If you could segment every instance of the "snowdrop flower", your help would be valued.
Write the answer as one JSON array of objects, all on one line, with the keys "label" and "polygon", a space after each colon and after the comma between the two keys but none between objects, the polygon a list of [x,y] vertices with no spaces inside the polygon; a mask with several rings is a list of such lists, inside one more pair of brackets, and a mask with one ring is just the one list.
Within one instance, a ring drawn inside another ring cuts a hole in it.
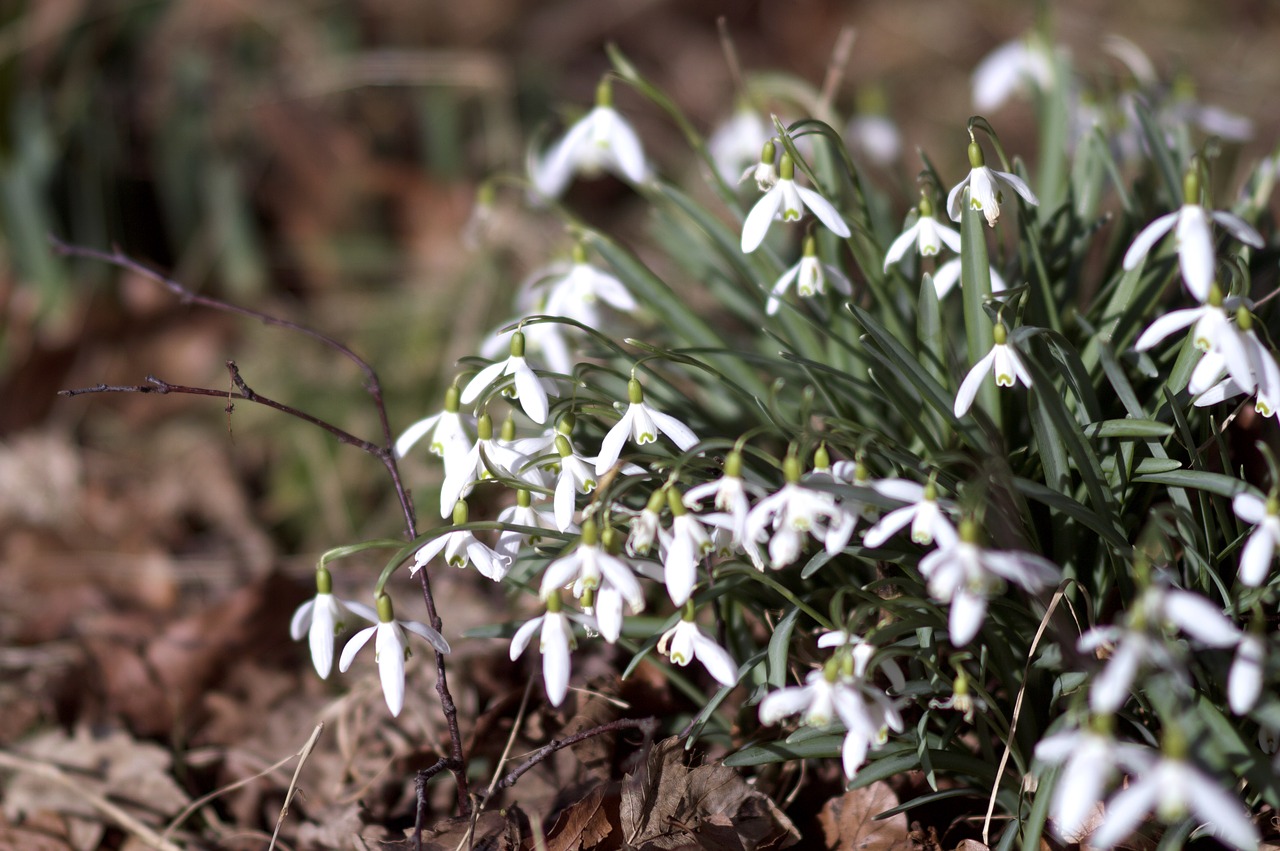
[{"label": "snowdrop flower", "polygon": [[1050,805],[1050,813],[1059,834],[1069,841],[1078,841],[1089,817],[1104,797],[1104,791],[1117,776],[1122,765],[1139,758],[1146,750],[1130,743],[1119,742],[1111,735],[1109,716],[1095,720],[1095,729],[1074,729],[1056,733],[1042,739],[1035,747],[1035,758],[1049,764],[1062,764],[1062,769],[1056,780]]},{"label": "snowdrop flower", "polygon": [[766,193],[774,187],[778,180],[778,174],[775,163],[777,157],[775,141],[771,138],[763,144],[758,162],[744,171],[738,182],[742,183],[750,179],[754,180],[760,192]]},{"label": "snowdrop flower", "polygon": [[703,634],[695,622],[693,606],[690,602],[686,607],[681,619],[675,626],[663,633],[657,645],[658,652],[669,657],[672,662],[683,667],[696,658],[713,678],[727,688],[737,683],[738,666],[727,652],[712,640]]},{"label": "snowdrop flower", "polygon": [[1255,706],[1262,691],[1267,649],[1265,634],[1265,625],[1260,617],[1255,616],[1255,627],[1241,635],[1228,676],[1228,704],[1232,712],[1238,715],[1245,715]]},{"label": "snowdrop flower", "polygon": [[815,191],[795,184],[794,163],[789,154],[783,152],[780,162],[778,180],[755,204],[744,221],[740,249],[745,253],[751,253],[763,242],[772,221],[776,219],[788,222],[800,220],[806,207],[829,229],[838,236],[849,237],[851,232],[832,204]]},{"label": "snowdrop flower", "polygon": [[410,652],[405,631],[411,631],[427,640],[439,654],[450,653],[450,647],[441,634],[434,629],[419,622],[394,620],[391,598],[382,593],[376,600],[377,624],[357,632],[343,649],[338,669],[345,674],[359,650],[375,635],[375,658],[386,703],[393,716],[398,716],[402,710],[404,694],[405,664]]},{"label": "snowdrop flower", "polygon": [[973,102],[977,111],[984,113],[998,109],[1019,86],[1029,83],[1043,90],[1051,89],[1055,80],[1053,56],[1041,38],[1032,37],[1027,39],[1017,39],[1000,45],[980,62],[973,73]]},{"label": "snowdrop flower", "polygon": [[1025,203],[1038,207],[1038,199],[1022,178],[1011,173],[995,171],[986,166],[981,147],[976,141],[971,141],[967,149],[972,171],[948,194],[947,207],[950,218],[954,221],[960,221],[964,188],[969,187],[968,203],[971,209],[981,211],[991,228],[998,221],[1003,197],[1000,186],[1006,186],[1021,196]]},{"label": "snowdrop flower", "polygon": [[970,409],[983,382],[989,374],[994,374],[997,387],[1011,387],[1020,381],[1025,387],[1031,388],[1031,378],[1016,350],[1007,341],[1007,332],[1003,323],[997,322],[993,329],[994,344],[991,350],[973,366],[962,382],[958,390],[953,410],[956,417],[963,417]]},{"label": "snowdrop flower", "polygon": [[913,244],[921,257],[936,256],[944,245],[958,254],[961,250],[961,237],[959,232],[948,226],[939,224],[934,216],[932,203],[926,192],[922,192],[918,208],[918,217],[915,223],[900,234],[889,247],[884,260],[884,272],[888,272],[889,266],[900,261],[905,255]]},{"label": "snowdrop flower", "polygon": [[[941,265],[933,274],[933,282],[937,296],[941,300],[960,282],[962,271],[962,261],[960,257],[956,257]],[[990,267],[990,273],[992,296],[1000,296],[1007,288],[1005,281],[994,267]]]},{"label": "snowdrop flower", "polygon": [[876,113],[854,115],[847,124],[846,137],[854,151],[864,155],[877,166],[889,167],[899,159],[902,149],[902,137],[897,125],[888,115]]},{"label": "snowdrop flower", "polygon": [[948,545],[943,545],[924,556],[919,563],[920,575],[927,580],[929,594],[935,601],[949,605],[949,637],[954,646],[963,647],[976,636],[984,621],[988,599],[1002,592],[1006,582],[1012,582],[1031,592],[1037,591],[1057,580],[1061,573],[1055,564],[1039,556],[1021,552],[1000,552],[982,549],[976,544],[977,528],[970,519],[961,523],[959,539]]},{"label": "snowdrop flower", "polygon": [[554,496],[554,514],[557,527],[564,532],[571,524],[576,505],[577,494],[590,494],[597,486],[597,478],[591,466],[595,460],[578,455],[565,435],[559,434],[554,441],[559,458],[559,469]]},{"label": "snowdrop flower", "polygon": [[713,550],[711,537],[699,518],[687,511],[677,487],[671,486],[667,491],[672,518],[671,530],[666,545],[663,563],[665,584],[672,603],[677,606],[684,605],[689,599],[696,583],[698,563]]},{"label": "snowdrop flower", "polygon": [[[1251,327],[1245,328],[1246,322],[1251,322],[1250,314],[1242,307],[1237,312],[1238,326],[1242,331],[1241,337],[1251,364],[1251,371],[1256,384],[1254,410],[1265,417],[1280,416],[1280,367],[1271,351],[1264,345]],[[1247,391],[1228,376],[1198,396],[1193,404],[1198,407],[1209,406]]]},{"label": "snowdrop flower", "polygon": [[747,539],[746,526],[750,506],[749,495],[762,496],[763,490],[759,486],[745,481],[742,476],[742,452],[736,449],[726,455],[722,478],[694,486],[685,493],[684,502],[687,507],[697,509],[702,501],[709,497],[713,497],[713,505],[718,511],[727,513],[731,520],[731,529],[735,541],[740,545]]},{"label": "snowdrop flower", "polygon": [[332,669],[335,639],[345,627],[345,616],[349,613],[354,613],[367,620],[376,621],[377,616],[373,609],[356,602],[337,598],[332,593],[332,580],[329,571],[323,567],[318,567],[316,575],[317,592],[314,598],[303,603],[295,612],[291,620],[290,633],[295,641],[308,637],[310,652],[315,670],[322,679],[327,679]]},{"label": "snowdrop flower", "polygon": [[633,129],[613,108],[611,83],[606,76],[597,87],[596,106],[587,115],[574,124],[560,141],[539,161],[531,168],[532,183],[539,194],[549,198],[558,197],[576,172],[591,176],[605,170],[634,183],[640,182],[646,177],[647,167],[641,143]]},{"label": "snowdrop flower", "polygon": [[950,696],[941,700],[934,698],[929,701],[929,709],[949,709],[960,713],[966,723],[972,724],[977,711],[986,711],[987,703],[982,697],[971,693],[966,672],[962,668],[953,681],[952,686],[953,690]]},{"label": "snowdrop flower", "polygon": [[1224,368],[1235,384],[1245,392],[1252,392],[1256,385],[1250,356],[1244,338],[1228,316],[1220,291],[1216,285],[1210,285],[1207,303],[1199,307],[1176,310],[1159,317],[1140,335],[1134,346],[1135,350],[1140,352],[1149,350],[1169,336],[1189,326],[1193,326],[1192,335],[1193,343],[1203,354],[1188,385],[1190,392],[1197,394],[1207,391]]},{"label": "snowdrop flower", "polygon": [[[860,645],[868,649],[859,654],[862,660],[859,664],[850,656],[831,658],[822,669],[810,672],[804,686],[784,687],[769,694],[760,702],[759,715],[762,724],[774,724],[788,715],[801,714],[801,724],[813,727],[826,727],[838,719],[847,731],[842,747],[842,762],[845,776],[852,780],[865,760],[867,752],[887,741],[888,730],[902,731],[903,727],[897,705],[865,678],[865,664],[875,649],[870,645]],[[861,671],[854,671],[855,665],[861,666]]]},{"label": "snowdrop flower", "polygon": [[[533,507],[531,494],[529,490],[521,488],[517,490],[517,503],[502,509],[497,518],[497,522],[507,524],[551,531],[574,531],[572,522],[564,529],[560,529],[554,517],[547,510]],[[504,529],[499,535],[494,550],[498,555],[506,558],[509,565],[513,561],[524,546],[536,546],[543,540],[541,535],[509,529]]]},{"label": "snowdrop flower", "polygon": [[[412,576],[443,551],[447,563],[460,569],[472,565],[484,576],[494,581],[500,581],[506,576],[512,560],[510,556],[491,548],[476,538],[472,531],[464,529],[457,529],[434,538],[427,542],[416,552],[414,566],[409,570]],[[469,511],[465,500],[459,499],[455,505],[452,518],[455,526],[467,524]]]},{"label": "snowdrop flower", "polygon": [[510,339],[510,355],[506,361],[496,362],[482,369],[467,385],[461,393],[461,403],[472,404],[481,393],[502,376],[513,376],[513,388],[504,388],[503,393],[519,400],[524,411],[533,421],[540,424],[545,422],[548,414],[548,396],[544,384],[525,360],[525,337],[522,331],[517,330]]},{"label": "snowdrop flower", "polygon": [[[578,544],[570,553],[550,563],[544,573],[540,589],[541,596],[545,599],[557,597],[556,590],[571,584],[571,593],[589,607],[598,592],[610,589],[629,605],[634,613],[641,613],[645,607],[644,593],[630,566],[622,559],[610,553],[601,545],[599,531],[594,519],[586,519],[582,525],[582,534]],[[611,605],[599,612],[597,620],[600,631],[610,642],[615,641],[620,633],[622,612],[620,607]]]},{"label": "snowdrop flower", "polygon": [[609,431],[603,440],[600,453],[596,462],[596,475],[601,476],[617,462],[628,436],[639,446],[655,442],[658,434],[665,434],[682,451],[689,451],[699,440],[691,429],[672,416],[652,409],[645,403],[642,385],[633,376],[628,383],[629,406],[622,418]]},{"label": "snowdrop flower", "polygon": [[490,465],[500,472],[519,478],[535,479],[541,476],[540,471],[528,469],[529,459],[511,447],[504,445],[494,438],[492,419],[486,411],[477,421],[477,441],[465,457],[451,470],[446,467],[446,475],[441,487],[441,517],[450,517],[459,499],[467,497],[476,482],[491,478]]},{"label": "snowdrop flower", "polygon": [[626,546],[627,553],[632,556],[647,556],[659,534],[661,513],[667,502],[666,493],[661,489],[655,489],[650,495],[644,508],[631,520]]},{"label": "snowdrop flower", "polygon": [[757,543],[769,539],[769,566],[778,570],[795,561],[803,548],[803,539],[807,533],[823,544],[826,551],[832,555],[843,550],[852,534],[855,518],[847,517],[830,493],[802,485],[799,460],[791,453],[783,461],[784,485],[779,491],[763,499],[749,512],[746,523],[746,539],[744,543],[757,568],[763,570],[764,564],[757,551]]},{"label": "snowdrop flower", "polygon": [[1269,573],[1277,548],[1280,544],[1280,498],[1275,494],[1270,494],[1265,501],[1250,493],[1245,492],[1236,495],[1232,502],[1233,511],[1238,518],[1255,526],[1246,543],[1240,557],[1239,577],[1247,587],[1258,587],[1264,583]]},{"label": "snowdrop flower", "polygon": [[1184,176],[1184,204],[1179,210],[1159,217],[1146,226],[1136,237],[1123,258],[1123,269],[1130,270],[1136,268],[1144,259],[1156,243],[1172,230],[1183,280],[1189,292],[1202,303],[1208,301],[1214,278],[1215,259],[1210,220],[1215,221],[1240,241],[1256,248],[1263,248],[1265,243],[1259,233],[1242,219],[1225,211],[1208,212],[1199,202],[1200,190],[1198,164],[1193,163]]},{"label": "snowdrop flower", "polygon": [[774,316],[780,305],[780,299],[795,281],[798,296],[807,298],[826,291],[826,284],[828,279],[836,290],[847,296],[852,295],[852,285],[839,269],[818,259],[815,238],[811,234],[805,238],[801,260],[786,271],[775,284],[766,305],[766,313]]},{"label": "snowdrop flower", "polygon": [[1124,627],[1111,626],[1095,627],[1085,632],[1078,641],[1079,651],[1091,653],[1106,645],[1115,646],[1104,669],[1093,681],[1089,696],[1090,708],[1097,714],[1112,714],[1125,703],[1139,668],[1145,663],[1170,672],[1179,677],[1186,677],[1161,630],[1175,628],[1209,647],[1225,648],[1237,645],[1241,636],[1240,630],[1212,603],[1197,593],[1156,584],[1146,589],[1127,613]]},{"label": "snowdrop flower", "polygon": [[510,657],[513,661],[521,656],[535,633],[540,631],[539,650],[542,656],[544,683],[547,696],[553,706],[559,706],[566,696],[571,668],[570,651],[577,646],[568,617],[561,609],[559,595],[553,594],[546,599],[547,608],[545,614],[529,620],[518,629],[512,640],[510,648]]},{"label": "snowdrop flower", "polygon": [[718,127],[708,141],[708,150],[716,169],[724,183],[731,184],[738,182],[743,169],[753,166],[757,161],[757,155],[772,136],[772,127],[748,104],[742,103],[735,111],[731,118]]},{"label": "snowdrop flower", "polygon": [[1111,798],[1106,808],[1103,823],[1089,839],[1088,844],[1098,849],[1109,849],[1130,835],[1150,811],[1167,824],[1177,823],[1192,814],[1203,823],[1207,831],[1226,844],[1244,851],[1258,847],[1258,833],[1242,803],[1218,782],[1190,763],[1183,752],[1186,745],[1169,746],[1170,734],[1166,733],[1165,754],[1158,758],[1147,757],[1144,765],[1133,765],[1133,776],[1127,787]]},{"label": "snowdrop flower", "polygon": [[950,546],[957,541],[957,532],[947,517],[944,509],[949,508],[949,503],[940,503],[937,497],[936,487],[932,479],[925,486],[903,479],[885,479],[871,483],[872,488],[881,495],[909,504],[887,514],[864,534],[863,541],[864,545],[871,548],[879,547],[898,531],[910,524],[912,542],[927,546],[937,541],[940,546]]},{"label": "snowdrop flower", "polygon": [[587,263],[584,246],[577,244],[573,250],[573,262],[565,274],[549,282],[544,312],[548,314],[572,319],[590,328],[598,328],[603,324],[599,306],[601,301],[620,312],[629,313],[637,309],[637,302],[622,282],[615,277]]},{"label": "snowdrop flower", "polygon": [[460,413],[460,392],[456,386],[451,386],[446,390],[444,410],[411,425],[395,442],[395,453],[398,458],[404,457],[413,445],[425,436],[430,435],[429,451],[443,459],[447,470],[464,460],[473,447],[464,418]]}]

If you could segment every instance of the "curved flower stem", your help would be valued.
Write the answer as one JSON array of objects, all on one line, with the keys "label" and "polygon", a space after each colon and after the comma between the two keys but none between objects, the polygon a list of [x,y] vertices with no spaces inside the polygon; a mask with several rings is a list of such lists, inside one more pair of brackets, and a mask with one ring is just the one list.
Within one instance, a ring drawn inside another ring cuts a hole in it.
[{"label": "curved flower stem", "polygon": [[[404,516],[405,534],[410,541],[417,537],[416,516],[411,496],[403,484],[393,448],[394,444],[380,382],[372,366],[345,344],[320,332],[297,323],[192,291],[178,281],[156,271],[116,249],[107,251],[71,244],[50,235],[50,245],[57,254],[101,261],[144,277],[164,287],[185,304],[192,304],[252,319],[307,336],[352,361],[363,374],[363,386],[371,398],[378,415],[381,434],[381,444],[364,440],[323,419],[255,392],[243,379],[235,362],[226,362],[234,390],[226,390],[176,385],[148,375],[144,385],[124,386],[99,384],[93,387],[60,391],[58,395],[75,396],[96,393],[148,393],[208,396],[227,399],[226,412],[229,417],[235,400],[243,400],[266,406],[324,430],[341,442],[370,454],[384,466],[391,480]],[[436,654],[436,688],[450,734],[451,753],[429,769],[419,772],[417,783],[419,821],[425,806],[425,782],[441,770],[448,770],[455,776],[459,810],[462,815],[469,815],[471,808],[465,758],[457,717],[457,710],[447,683],[446,663],[443,656]],[[429,625],[438,632],[442,627],[427,571],[419,571],[418,575],[427,609]],[[420,823],[414,837],[420,841]]]}]

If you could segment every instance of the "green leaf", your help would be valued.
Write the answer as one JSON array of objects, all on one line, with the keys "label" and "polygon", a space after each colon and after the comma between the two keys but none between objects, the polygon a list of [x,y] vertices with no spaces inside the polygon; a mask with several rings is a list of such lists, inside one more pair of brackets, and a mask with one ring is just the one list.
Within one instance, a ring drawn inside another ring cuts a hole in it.
[{"label": "green leaf", "polygon": [[1196,470],[1175,470],[1167,472],[1146,474],[1134,477],[1136,483],[1163,485],[1169,487],[1187,488],[1204,491],[1225,497],[1232,497],[1248,489],[1247,483],[1228,475],[1213,472]]},{"label": "green leaf", "polygon": [[1091,423],[1084,427],[1084,434],[1091,439],[1104,438],[1142,438],[1165,437],[1173,434],[1173,426],[1153,420],[1132,418],[1103,420]]},{"label": "green leaf", "polygon": [[794,607],[777,624],[774,628],[768,644],[768,669],[767,682],[775,688],[781,688],[787,683],[787,663],[789,658],[790,640],[798,617],[801,612],[800,607]]}]

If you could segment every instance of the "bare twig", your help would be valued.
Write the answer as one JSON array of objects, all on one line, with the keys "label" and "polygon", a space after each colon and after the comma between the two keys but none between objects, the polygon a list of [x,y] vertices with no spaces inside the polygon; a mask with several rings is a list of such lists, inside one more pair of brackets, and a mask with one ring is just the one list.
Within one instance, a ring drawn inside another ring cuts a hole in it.
[{"label": "bare twig", "polygon": [[[98,385],[94,387],[60,391],[61,395],[75,396],[93,393],[121,392],[199,395],[226,399],[228,415],[234,400],[241,399],[270,407],[321,428],[342,442],[375,456],[387,470],[403,512],[406,536],[411,540],[417,537],[416,516],[411,497],[401,479],[394,448],[394,443],[379,380],[373,367],[346,345],[327,335],[297,323],[194,292],[176,280],[152,269],[115,248],[107,251],[67,243],[51,235],[49,241],[54,251],[61,255],[102,261],[146,278],[166,288],[184,304],[192,304],[252,319],[304,335],[333,350],[357,366],[364,376],[363,386],[372,399],[380,422],[381,445],[365,441],[322,419],[254,392],[243,380],[234,362],[226,363],[236,392],[171,384],[149,376],[145,385],[129,386]],[[452,753],[431,769],[418,774],[419,808],[423,803],[425,781],[441,770],[448,769],[455,777],[459,810],[462,815],[470,815],[471,808],[464,753],[455,704],[448,687],[446,664],[442,655],[436,654],[436,688],[449,731]],[[418,575],[431,626],[439,632],[443,625],[436,606],[427,571],[419,571]],[[420,825],[415,834],[415,843],[420,843]]]},{"label": "bare twig", "polygon": [[579,732],[561,739],[555,739],[536,751],[490,787],[490,792],[496,789],[504,789],[514,785],[521,776],[554,753],[560,750],[595,736],[627,729],[637,729],[642,731],[644,735],[643,747],[647,747],[659,727],[658,719],[650,717],[639,719],[620,719]]}]

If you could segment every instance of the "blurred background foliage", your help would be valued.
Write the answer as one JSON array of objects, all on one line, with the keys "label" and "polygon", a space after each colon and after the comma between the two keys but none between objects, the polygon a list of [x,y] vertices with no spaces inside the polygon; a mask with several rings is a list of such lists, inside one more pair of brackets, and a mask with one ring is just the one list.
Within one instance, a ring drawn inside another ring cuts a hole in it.
[{"label": "blurred background foliage", "polygon": [[[246,405],[226,419],[211,400],[122,396],[59,400],[57,389],[106,383],[137,384],[149,373],[179,384],[227,386],[226,360],[237,360],[250,387],[373,439],[377,422],[353,368],[297,336],[184,306],[152,284],[99,264],[65,261],[49,252],[45,234],[96,247],[115,246],[196,289],[308,324],[350,343],[381,371],[394,430],[437,408],[456,361],[507,314],[512,291],[528,272],[566,253],[570,243],[556,224],[519,213],[519,197],[499,205],[492,239],[481,252],[467,249],[463,237],[478,182],[493,172],[521,172],[527,144],[559,129],[558,121],[589,104],[612,40],[707,131],[733,110],[733,86],[714,25],[723,14],[747,71],[778,69],[820,82],[839,27],[852,24],[859,32],[838,102],[883,94],[907,141],[900,167],[873,175],[912,202],[919,144],[946,174],[959,174],[969,107],[968,70],[995,46],[1032,26],[1033,4],[999,0],[941,4],[924,0],[713,2],[709,0],[469,0],[459,3],[394,0],[7,0],[0,13],[0,441],[43,430],[121,458],[167,464],[165,442],[146,439],[161,421],[190,420],[208,440],[227,444],[226,464],[249,489],[254,512],[286,551],[302,552],[395,531],[398,513],[377,465],[313,430]],[[1120,32],[1148,51],[1163,72],[1189,70],[1203,99],[1256,119],[1254,156],[1268,150],[1276,137],[1279,24],[1267,0],[1080,2],[1053,7],[1059,39],[1096,64],[1101,36]],[[625,186],[605,180],[576,187],[569,201],[593,223],[626,235],[648,226]],[[694,168],[677,134],[653,108],[620,86],[617,96],[663,171]],[[1011,151],[1030,128],[1028,107],[1015,102],[991,117]],[[436,467],[410,459],[408,478],[425,495]]]}]

